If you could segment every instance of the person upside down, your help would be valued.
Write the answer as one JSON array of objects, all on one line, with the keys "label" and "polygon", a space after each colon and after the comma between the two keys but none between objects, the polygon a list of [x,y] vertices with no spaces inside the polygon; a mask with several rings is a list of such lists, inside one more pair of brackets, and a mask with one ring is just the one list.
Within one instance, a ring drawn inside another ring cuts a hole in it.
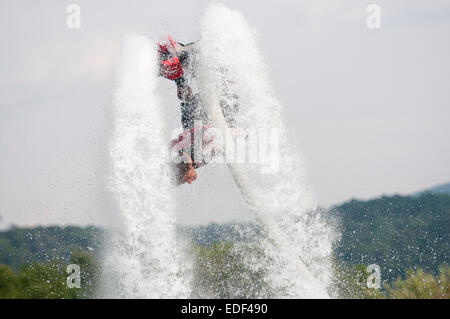
[{"label": "person upside down", "polygon": [[[207,162],[203,157],[202,150],[209,150],[209,158],[213,157],[215,153],[215,149],[212,145],[213,139],[206,134],[210,125],[209,119],[205,108],[200,99],[199,94],[193,94],[189,81],[186,75],[192,72],[194,62],[194,43],[184,44],[173,41],[169,35],[168,42],[162,44],[158,42],[158,51],[160,63],[160,75],[170,80],[174,81],[177,87],[177,96],[180,101],[181,111],[181,123],[184,131],[176,138],[172,140],[170,144],[172,152],[174,151],[178,153],[176,160],[171,162],[174,180],[177,185],[186,183],[190,184],[197,179],[197,174],[196,169],[207,164]],[[197,144],[199,139],[202,145]]]}]

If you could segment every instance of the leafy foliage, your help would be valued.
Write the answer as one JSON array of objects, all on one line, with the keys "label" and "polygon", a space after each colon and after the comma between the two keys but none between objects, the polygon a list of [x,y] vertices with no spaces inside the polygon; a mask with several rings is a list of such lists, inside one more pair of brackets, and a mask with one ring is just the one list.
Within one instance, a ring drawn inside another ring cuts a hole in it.
[{"label": "leafy foliage", "polygon": [[335,260],[334,275],[334,282],[333,291],[335,296],[339,298],[352,299],[368,299],[383,298],[384,294],[379,290],[371,288],[368,288],[367,283],[368,274],[366,270],[367,266],[365,265],[359,265],[349,266],[341,262]]},{"label": "leafy foliage", "polygon": [[98,270],[93,256],[89,253],[75,252],[70,259],[70,262],[80,266],[81,274],[81,288],[68,288],[67,283],[68,274],[66,265],[57,261],[44,263],[33,263],[26,265],[15,273],[6,266],[0,266],[0,298],[29,299],[62,299],[89,298],[93,297],[98,278]]},{"label": "leafy foliage", "polygon": [[450,299],[450,267],[447,265],[440,266],[439,275],[435,276],[428,273],[424,273],[420,268],[415,271],[410,269],[406,272],[406,280],[397,279],[391,286],[386,285],[387,297],[394,299]]},{"label": "leafy foliage", "polygon": [[268,288],[264,280],[265,273],[263,269],[254,269],[251,264],[246,261],[250,255],[256,258],[261,258],[263,254],[251,245],[238,245],[227,242],[216,243],[209,247],[203,247],[199,246],[196,250],[196,261],[194,269],[194,280],[196,297],[231,298],[254,298],[261,297],[262,294],[266,296]]}]

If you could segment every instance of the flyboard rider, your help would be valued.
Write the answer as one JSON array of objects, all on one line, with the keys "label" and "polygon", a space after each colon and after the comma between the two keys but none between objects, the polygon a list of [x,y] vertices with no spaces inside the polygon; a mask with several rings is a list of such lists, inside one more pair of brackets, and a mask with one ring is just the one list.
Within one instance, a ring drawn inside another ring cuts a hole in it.
[{"label": "flyboard rider", "polygon": [[[195,50],[194,43],[183,44],[175,41],[169,35],[167,43],[158,43],[158,51],[160,66],[160,75],[175,82],[177,89],[177,94],[178,98],[181,102],[181,122],[184,132],[170,142],[171,150],[178,152],[179,157],[176,163],[171,163],[173,170],[174,179],[177,184],[191,183],[197,179],[197,174],[196,169],[208,163],[196,152],[194,146],[195,136],[201,134],[200,138],[203,148],[207,149],[213,141],[212,138],[205,137],[204,133],[210,125],[207,112],[198,94],[194,94],[189,84],[190,79],[188,77],[195,66]],[[214,147],[209,147],[211,156],[214,156],[215,151]],[[202,125],[195,126],[196,121],[201,121]],[[201,160],[196,160],[199,156]]]}]

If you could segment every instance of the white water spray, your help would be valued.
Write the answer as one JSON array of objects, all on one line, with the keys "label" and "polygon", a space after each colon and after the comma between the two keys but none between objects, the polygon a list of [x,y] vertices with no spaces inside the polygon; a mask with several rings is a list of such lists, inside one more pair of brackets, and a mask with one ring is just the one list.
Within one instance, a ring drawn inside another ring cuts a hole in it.
[{"label": "white water spray", "polygon": [[124,225],[121,234],[115,234],[108,240],[103,265],[103,287],[100,293],[102,297],[125,298],[181,298],[189,296],[189,283],[186,274],[189,267],[182,265],[182,255],[176,240],[174,201],[168,166],[166,162],[168,150],[167,141],[162,137],[164,130],[162,112],[158,95],[158,68],[155,48],[146,37],[135,35],[126,38],[118,74],[118,82],[114,104],[114,127],[110,147],[111,165],[110,188],[116,200]]},{"label": "white water spray", "polygon": [[332,274],[330,257],[335,236],[332,228],[317,210],[315,201],[305,186],[303,170],[299,153],[292,146],[288,140],[281,114],[282,106],[275,97],[269,81],[267,68],[258,48],[255,35],[239,12],[229,10],[221,5],[211,5],[203,16],[199,60],[198,76],[203,97],[213,114],[213,124],[218,126],[223,130],[224,122],[217,113],[219,100],[234,103],[230,99],[235,93],[239,98],[240,111],[236,118],[236,127],[258,130],[258,128],[277,128],[280,136],[279,152],[280,170],[274,174],[261,174],[260,166],[252,164],[229,164],[231,171],[258,223],[263,227],[265,238],[258,244],[268,260],[260,267],[266,269],[266,281],[272,289],[269,295],[278,298],[325,298],[329,296],[328,290]]},{"label": "white water spray", "polygon": [[[328,298],[332,271],[330,257],[335,236],[332,228],[316,208],[316,203],[305,186],[301,158],[289,142],[282,117],[282,106],[275,97],[268,76],[268,72],[257,45],[255,36],[240,13],[231,11],[220,5],[211,5],[202,19],[197,78],[202,99],[209,108],[213,123],[224,131],[226,123],[219,111],[219,100],[232,105],[238,95],[239,112],[236,118],[236,127],[254,130],[276,128],[280,135],[279,156],[279,171],[273,174],[262,174],[260,164],[229,164],[229,168],[249,207],[263,231],[263,238],[255,238],[258,252],[263,252],[262,256],[245,249],[241,250],[244,261],[250,269],[264,273],[264,285],[250,293],[256,297],[295,298]],[[164,131],[162,109],[159,105],[156,50],[145,37],[132,36],[127,39],[118,76],[119,81],[114,104],[114,130],[110,147],[111,161],[111,175],[110,188],[116,199],[124,224],[121,235],[113,236],[107,246],[104,260],[102,297],[145,298],[182,298],[200,294],[191,292],[190,268],[187,256],[183,254],[175,233],[175,209],[169,169],[166,160],[168,146],[162,135]],[[245,290],[233,293],[237,296],[248,296]]]}]

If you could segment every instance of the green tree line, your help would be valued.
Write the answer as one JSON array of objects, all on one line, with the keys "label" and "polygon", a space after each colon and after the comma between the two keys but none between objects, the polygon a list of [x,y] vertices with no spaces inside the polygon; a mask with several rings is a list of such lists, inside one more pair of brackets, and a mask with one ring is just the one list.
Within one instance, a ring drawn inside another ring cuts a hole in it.
[{"label": "green tree line", "polygon": [[[385,196],[369,201],[353,200],[332,208],[331,212],[340,222],[339,229],[343,236],[334,249],[335,279],[335,293],[337,297],[348,298],[448,298],[448,257],[450,240],[450,194],[423,194],[415,197],[401,196]],[[13,228],[0,232],[0,298],[93,298],[98,285],[98,253],[101,249],[104,231],[95,227],[60,227]],[[264,268],[254,269],[244,259],[263,258],[260,252],[251,245],[263,231],[255,224],[211,224],[207,226],[181,228],[180,231],[190,238],[194,244],[194,291],[199,298],[203,296],[231,298],[269,297],[273,295],[265,281],[265,272]],[[69,289],[66,284],[66,266],[72,263],[82,265],[82,289]],[[367,276],[366,267],[370,264],[378,264],[381,268],[382,286],[379,290],[367,288]]]},{"label": "green tree line", "polygon": [[[26,265],[15,271],[4,265],[0,265],[0,298],[29,299],[76,299],[95,298],[100,278],[98,261],[91,253],[77,252],[70,257],[69,262],[80,266],[81,283],[80,288],[69,288],[67,284],[67,264],[56,261],[41,263],[33,263]],[[215,244],[209,247],[195,247],[195,263],[193,281],[193,287],[194,297],[227,298],[248,298],[271,297],[270,292],[264,278],[265,274],[261,269],[256,271],[243,262],[244,258],[238,254],[247,252],[243,249],[236,250],[233,243],[226,242]],[[341,265],[335,267],[335,284],[330,292],[334,297],[343,298],[381,298],[404,299],[448,299],[450,295],[450,286],[449,281],[450,269],[448,265],[441,266],[437,276],[419,269],[414,270],[410,269],[405,271],[405,278],[400,277],[391,283],[385,283],[381,289],[368,288],[367,283],[368,274],[365,265],[357,265],[350,268]]]}]

